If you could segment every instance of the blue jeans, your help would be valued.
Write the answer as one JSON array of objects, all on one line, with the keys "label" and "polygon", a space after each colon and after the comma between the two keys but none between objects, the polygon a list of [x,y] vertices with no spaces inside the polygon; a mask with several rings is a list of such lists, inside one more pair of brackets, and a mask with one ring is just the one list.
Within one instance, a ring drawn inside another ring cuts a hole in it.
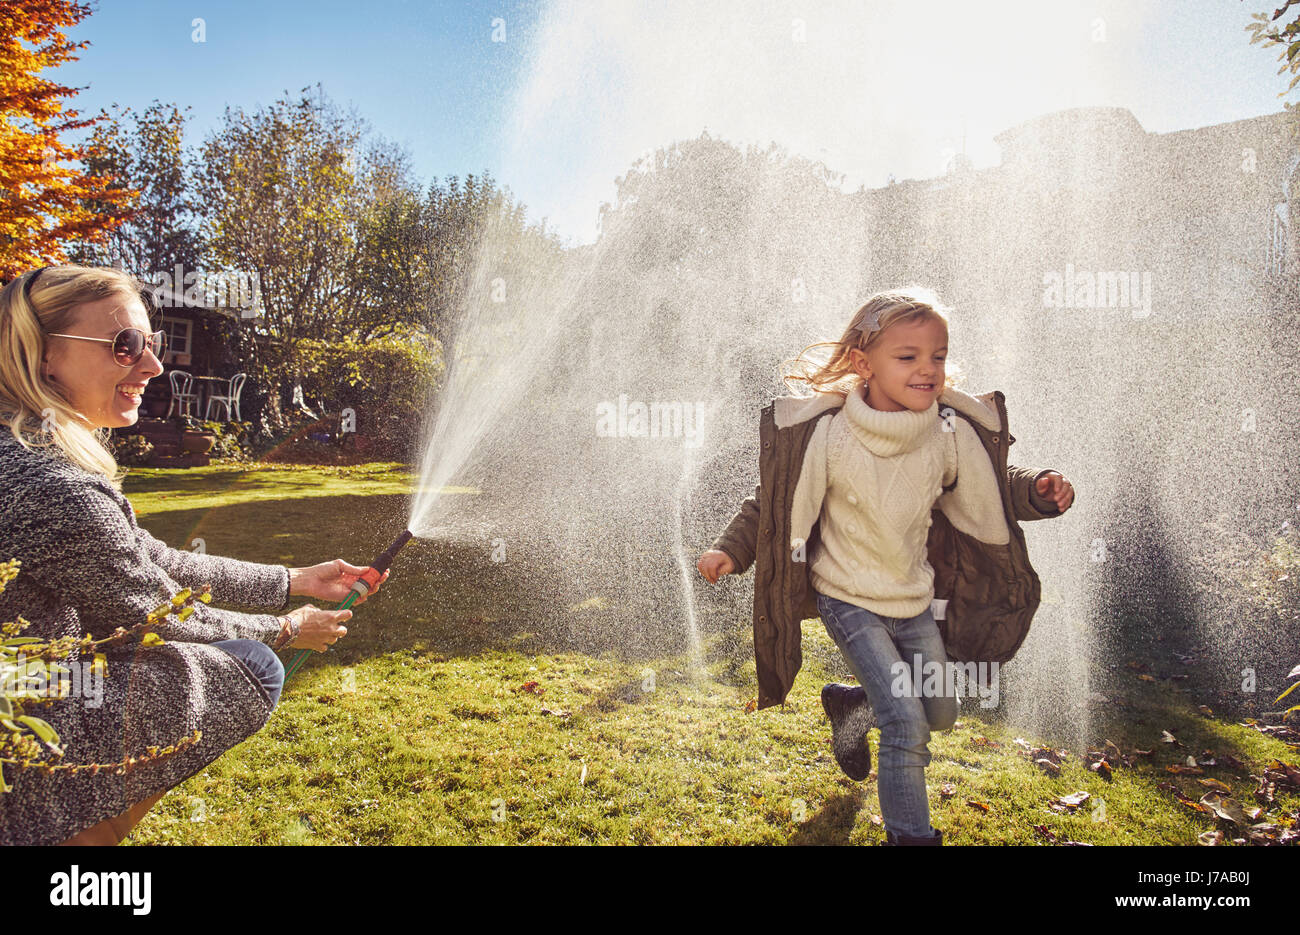
[{"label": "blue jeans", "polygon": [[[886,830],[897,836],[933,837],[924,772],[932,759],[928,747],[931,729],[946,730],[955,723],[959,709],[956,693],[948,694],[947,654],[930,608],[912,618],[881,617],[866,609],[819,593],[816,604],[825,626],[865,690],[880,728],[878,790],[882,817]],[[930,661],[942,666],[943,678],[927,678]],[[924,690],[936,681],[941,683],[937,692]],[[915,673],[920,673],[921,684],[913,685]]]},{"label": "blue jeans", "polygon": [[285,670],[283,664],[277,655],[267,644],[248,639],[234,639],[221,641],[210,644],[230,654],[243,664],[262,685],[270,696],[273,708],[278,702],[284,682]]}]

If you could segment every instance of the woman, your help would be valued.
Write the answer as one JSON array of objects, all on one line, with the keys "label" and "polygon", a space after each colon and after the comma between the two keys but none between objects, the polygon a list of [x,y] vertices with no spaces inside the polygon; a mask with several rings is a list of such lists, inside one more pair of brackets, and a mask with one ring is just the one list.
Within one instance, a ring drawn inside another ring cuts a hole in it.
[{"label": "woman", "polygon": [[[344,635],[351,612],[321,610],[309,604],[278,617],[293,595],[340,601],[363,570],[339,559],[305,569],[259,564],[171,549],[137,526],[131,506],[121,493],[118,467],[104,443],[108,429],[135,424],[145,384],[162,373],[163,332],[151,332],[140,282],[117,270],[56,265],[24,274],[0,291],[0,522],[0,558],[21,561],[19,574],[0,597],[0,622],[22,617],[32,624],[22,635],[47,640],[88,635],[97,639],[144,622],[148,613],[184,589],[210,585],[212,601],[260,612],[243,613],[199,603],[183,622],[174,616],[155,628],[164,645],[120,644],[108,650],[102,695],[63,699],[31,710],[58,730],[65,753],[59,764],[127,763],[124,770],[6,768],[13,790],[0,796],[0,844],[118,844],[164,793],[264,726],[278,700],[285,670],[274,651],[298,647],[322,652]],[[161,756],[149,752],[195,734],[199,739]]]}]

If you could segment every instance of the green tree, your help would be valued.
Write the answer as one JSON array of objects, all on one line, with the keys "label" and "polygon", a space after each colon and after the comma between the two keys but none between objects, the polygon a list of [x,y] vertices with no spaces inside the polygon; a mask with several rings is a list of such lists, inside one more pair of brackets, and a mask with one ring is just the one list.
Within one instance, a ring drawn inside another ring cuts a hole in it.
[{"label": "green tree", "polygon": [[356,117],[339,113],[318,88],[314,95],[307,88],[297,102],[281,99],[256,113],[227,108],[224,126],[203,143],[198,168],[198,189],[205,208],[201,226],[211,256],[224,267],[255,271],[260,275],[264,316],[259,325],[275,343],[274,359],[266,362],[275,368],[293,362],[295,346],[302,338],[336,338],[345,319],[352,260],[356,253],[355,221],[361,207],[355,168],[364,128]]},{"label": "green tree", "polygon": [[[1244,27],[1251,35],[1250,44],[1263,43],[1266,47],[1279,44],[1283,47],[1277,59],[1283,64],[1278,71],[1278,75],[1290,71],[1293,77],[1285,90],[1278,93],[1281,98],[1292,91],[1300,81],[1300,7],[1296,12],[1293,19],[1288,23],[1283,22],[1288,9],[1299,4],[1300,0],[1287,0],[1270,15],[1265,13],[1252,14],[1253,22]],[[1283,106],[1291,111],[1297,105],[1287,102]]]},{"label": "green tree", "polygon": [[187,115],[174,104],[163,104],[155,100],[142,114],[113,104],[113,118],[97,126],[92,139],[94,154],[85,161],[89,174],[114,187],[136,190],[141,194],[133,210],[127,214],[111,202],[94,201],[91,208],[112,218],[118,225],[102,243],[79,244],[73,251],[74,260],[93,265],[120,265],[139,276],[171,271],[178,265],[191,272],[200,268],[201,244],[195,225],[197,218],[193,180],[183,140]]},{"label": "green tree", "polygon": [[442,181],[435,180],[429,187],[424,206],[420,242],[423,255],[421,266],[426,270],[425,301],[431,327],[444,344],[448,343],[462,316],[477,273],[517,283],[555,276],[564,253],[558,240],[543,224],[528,223],[526,207],[514,199],[508,188],[500,188],[488,172],[477,177],[469,173],[462,182],[456,175]]}]

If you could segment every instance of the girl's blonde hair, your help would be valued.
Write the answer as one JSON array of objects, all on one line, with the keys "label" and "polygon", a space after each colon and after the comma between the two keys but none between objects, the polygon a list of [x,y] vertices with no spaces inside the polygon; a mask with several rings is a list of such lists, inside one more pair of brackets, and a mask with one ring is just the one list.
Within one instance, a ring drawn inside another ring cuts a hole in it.
[{"label": "girl's blonde hair", "polygon": [[0,290],[0,416],[16,439],[28,449],[52,449],[89,473],[101,475],[120,490],[121,474],[108,445],[109,429],[89,429],[83,417],[41,373],[47,334],[66,331],[75,325],[80,305],[113,296],[144,297],[145,285],[119,269],[65,265],[46,268],[30,289],[30,303],[23,287],[37,275],[35,270],[23,274]]},{"label": "girl's blonde hair", "polygon": [[[865,351],[880,339],[881,335],[894,324],[934,320],[940,321],[947,331],[950,309],[943,305],[933,290],[918,285],[882,291],[873,295],[857,311],[839,340],[814,343],[805,348],[796,359],[785,361],[783,380],[793,391],[810,388],[813,392],[846,394],[866,382],[853,369],[849,352],[855,348]],[[961,378],[960,370],[954,364],[947,364],[944,389],[954,386]]]}]

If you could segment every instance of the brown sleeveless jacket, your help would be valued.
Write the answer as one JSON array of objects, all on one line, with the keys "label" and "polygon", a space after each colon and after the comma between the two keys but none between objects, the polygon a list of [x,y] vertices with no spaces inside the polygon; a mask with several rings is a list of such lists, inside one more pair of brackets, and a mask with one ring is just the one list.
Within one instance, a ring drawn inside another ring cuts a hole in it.
[{"label": "brown sleeveless jacket", "polygon": [[[1008,541],[1004,544],[984,541],[958,527],[972,528],[948,494],[963,482],[959,461],[957,480],[934,505],[928,539],[928,561],[934,569],[935,613],[949,656],[957,662],[1007,662],[1023,643],[1040,600],[1040,582],[1029,561],[1024,535],[1017,523],[1061,515],[1054,502],[1036,493],[1035,480],[1042,472],[1007,464],[1008,447],[1016,440],[1008,431],[1004,396],[999,390],[976,397],[949,388],[939,397],[939,417],[962,418],[975,432],[998,478],[997,491],[963,491],[1002,501]],[[753,624],[760,708],[783,703],[801,666],[801,620],[819,617],[808,568],[819,530],[815,523],[804,547],[791,549],[791,502],[810,437],[818,421],[833,414],[843,404],[823,398],[784,397],[763,408],[760,423],[759,484],[712,546],[732,557],[736,575],[755,565]],[[968,470],[967,484],[978,482]]]}]

